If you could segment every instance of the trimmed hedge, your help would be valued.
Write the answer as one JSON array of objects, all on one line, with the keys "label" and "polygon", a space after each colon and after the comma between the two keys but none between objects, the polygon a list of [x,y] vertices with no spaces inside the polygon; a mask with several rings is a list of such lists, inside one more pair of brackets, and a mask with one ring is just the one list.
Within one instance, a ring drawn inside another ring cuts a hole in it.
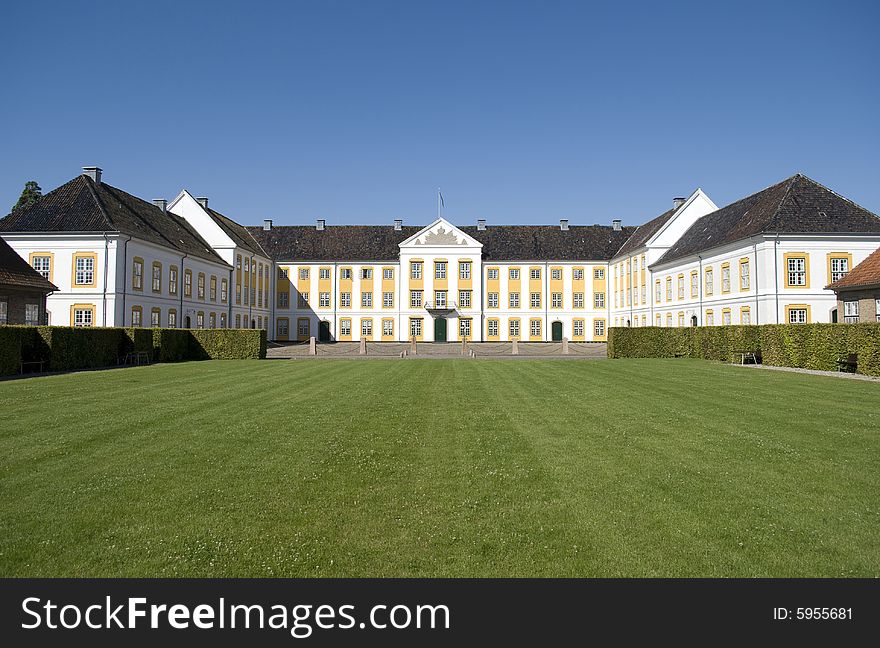
[{"label": "trimmed hedge", "polygon": [[858,354],[858,373],[880,376],[880,324],[861,323],[857,324],[816,324],[666,328],[656,327],[626,328],[616,327],[609,330],[608,358],[637,357],[688,357],[713,360],[729,361],[737,351],[757,351],[761,353],[763,363],[768,365],[832,371],[837,370],[837,358],[851,354]]},{"label": "trimmed hedge", "polygon": [[147,353],[152,360],[164,362],[211,359],[257,359],[266,357],[266,330],[246,329],[223,329],[201,330],[176,329],[71,327],[39,326],[0,326],[0,375],[11,375],[19,373],[23,361],[43,360],[47,371],[65,371],[115,366],[129,353]]}]

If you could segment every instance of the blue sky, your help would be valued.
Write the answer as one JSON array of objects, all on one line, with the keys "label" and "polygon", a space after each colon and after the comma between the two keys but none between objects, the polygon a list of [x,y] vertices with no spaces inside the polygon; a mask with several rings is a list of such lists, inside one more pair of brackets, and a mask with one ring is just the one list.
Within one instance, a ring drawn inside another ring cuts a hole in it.
[{"label": "blue sky", "polygon": [[720,206],[800,171],[876,212],[880,212],[880,40],[876,36],[880,2],[606,2],[315,2],[169,2],[7,3],[2,10],[4,34],[0,44],[0,73],[5,80],[1,108],[0,205],[4,212],[15,202],[25,181],[35,178],[46,192],[77,174],[82,165],[102,165],[107,182],[144,198],[173,197],[183,188],[210,197],[212,206],[249,225],[271,217],[279,224],[308,223],[323,217],[330,223],[427,223],[436,214],[436,187],[442,187],[448,218],[457,223],[553,223],[567,217],[574,223],[644,222],[670,207],[672,198],[701,186]]}]

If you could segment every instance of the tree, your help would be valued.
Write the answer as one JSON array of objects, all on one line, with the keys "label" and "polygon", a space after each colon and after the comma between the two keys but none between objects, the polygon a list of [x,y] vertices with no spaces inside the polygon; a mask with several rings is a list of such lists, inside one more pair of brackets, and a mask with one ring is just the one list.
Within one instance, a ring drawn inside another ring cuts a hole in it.
[{"label": "tree", "polygon": [[26,207],[38,201],[42,196],[41,188],[36,181],[27,181],[18,201],[13,208],[13,211],[23,207]]}]

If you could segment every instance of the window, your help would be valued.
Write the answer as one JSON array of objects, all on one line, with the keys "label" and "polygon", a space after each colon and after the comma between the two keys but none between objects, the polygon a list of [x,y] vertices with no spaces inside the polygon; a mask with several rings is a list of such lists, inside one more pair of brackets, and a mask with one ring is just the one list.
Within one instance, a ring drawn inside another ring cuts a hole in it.
[{"label": "window", "polygon": [[221,279],[221,302],[226,304],[228,296],[228,281],[225,279]]},{"label": "window", "polygon": [[447,304],[447,291],[435,291],[435,308],[445,308]]},{"label": "window", "polygon": [[278,270],[278,279],[280,280],[284,280],[288,279],[288,269],[279,267]]},{"label": "window", "polygon": [[309,303],[309,292],[300,292],[298,295],[298,308],[307,308]]},{"label": "window", "polygon": [[[35,326],[40,324],[39,317],[39,304],[25,304],[25,325]],[[8,320],[8,312],[6,317]],[[5,300],[3,303],[6,304]]]},{"label": "window", "polygon": [[394,333],[394,321],[390,319],[382,319],[382,337],[393,337]]},{"label": "window", "polygon": [[749,290],[750,286],[750,264],[748,259],[741,260],[739,265],[740,275],[740,290],[743,291]]},{"label": "window", "polygon": [[714,324],[714,315],[713,311],[707,309],[706,314],[706,326],[713,326]]},{"label": "window", "polygon": [[383,292],[383,308],[393,308],[394,304],[394,293],[386,291],[387,292]]},{"label": "window", "polygon": [[175,266],[170,266],[169,269],[168,287],[168,291],[170,295],[176,295],[178,291],[178,268]]},{"label": "window", "polygon": [[216,276],[211,276],[209,285],[210,289],[209,296],[211,301],[216,301],[217,297],[217,280]]},{"label": "window", "polygon": [[666,327],[672,327],[673,319],[673,317],[671,313],[667,313],[666,318]]},{"label": "window", "polygon": [[844,304],[844,309],[845,323],[855,323],[859,321],[859,301],[846,301]]},{"label": "window", "polygon": [[340,272],[340,277],[344,280],[348,280],[352,279],[352,269],[350,268],[342,268]]},{"label": "window", "polygon": [[[223,329],[227,328],[227,314],[225,313],[221,313],[220,316],[220,328]],[[268,319],[267,317],[267,321],[268,323]]]},{"label": "window", "polygon": [[721,268],[721,273],[722,285],[721,287],[722,293],[729,293],[731,289],[731,285],[730,270],[729,264],[723,264]]},{"label": "window", "polygon": [[679,275],[677,278],[677,295],[679,300],[683,300],[685,297],[685,292],[684,275]]},{"label": "window", "polygon": [[574,268],[572,272],[572,278],[576,281],[583,280],[584,276],[584,272],[583,268]]},{"label": "window", "polygon": [[131,326],[138,327],[142,326],[142,308],[139,306],[133,306],[131,312]]},{"label": "window", "polygon": [[876,299],[875,302],[875,313],[876,321],[880,322],[880,299]]},{"label": "window", "polygon": [[31,257],[31,266],[45,278],[51,280],[52,260],[50,255],[35,255]]},{"label": "window", "polygon": [[410,318],[410,333],[411,337],[416,338],[420,338],[422,335],[422,318]]},{"label": "window", "polygon": [[519,308],[520,302],[520,297],[519,293],[510,293],[509,298],[509,308]]},{"label": "window", "polygon": [[509,271],[509,279],[514,280],[518,280],[520,277],[520,270],[517,268],[511,268]]},{"label": "window", "polygon": [[319,307],[324,308],[330,308],[330,292],[319,292]]},{"label": "window", "polygon": [[384,268],[383,271],[383,279],[386,280],[393,280],[394,276],[394,272],[392,268]]},{"label": "window", "polygon": [[684,327],[685,323],[685,317],[683,312],[679,312],[678,315],[678,327]]},{"label": "window", "polygon": [[[604,268],[595,268],[594,271],[594,279],[603,280],[605,277],[605,273]],[[604,326],[604,321],[603,324]]]},{"label": "window", "polygon": [[551,280],[561,280],[562,276],[562,270],[558,268],[554,268],[552,269],[551,270]]},{"label": "window", "polygon": [[251,269],[250,263],[250,259],[247,257],[245,257],[244,262],[244,268],[245,272],[250,272],[250,267]]},{"label": "window", "polygon": [[202,329],[204,328],[204,313],[202,312],[198,312],[197,315],[196,320],[197,328]]},{"label": "window", "polygon": [[215,329],[216,327],[216,313],[212,312],[209,315],[209,328],[211,329]]},{"label": "window", "polygon": [[161,315],[161,311],[157,308],[153,308],[151,311],[151,326],[155,328],[160,326]]},{"label": "window", "polygon": [[584,320],[580,319],[574,319],[573,322],[573,337],[579,338],[584,336]]},{"label": "window", "polygon": [[168,317],[168,328],[177,328],[177,314],[176,310],[171,309],[173,310],[169,310]]},{"label": "window", "polygon": [[787,287],[799,287],[807,285],[806,274],[806,257],[789,257],[787,260]]},{"label": "window", "polygon": [[487,294],[488,308],[498,309],[499,305],[499,292],[490,292]]},{"label": "window", "polygon": [[605,319],[598,319],[594,321],[594,333],[595,337],[603,337],[605,334]]},{"label": "window", "polygon": [[372,308],[372,302],[373,296],[372,292],[362,292],[362,297],[361,301],[362,307],[367,308]]},{"label": "window", "polygon": [[605,293],[601,292],[594,293],[594,305],[597,309],[605,307]]},{"label": "window", "polygon": [[204,273],[199,273],[197,279],[197,298],[201,300],[205,300],[205,277]]},{"label": "window", "polygon": [[308,338],[310,334],[310,321],[306,318],[302,318],[297,320],[297,329],[298,337],[304,338]]},{"label": "window", "polygon": [[411,269],[410,275],[412,279],[422,279],[422,269],[423,265],[422,262],[414,262],[416,261],[410,263],[410,271]]},{"label": "window", "polygon": [[539,280],[541,277],[541,272],[540,268],[534,268],[530,269],[530,279],[533,280]]},{"label": "window", "polygon": [[256,285],[254,284],[251,288],[250,294],[251,296],[251,302],[252,306],[255,302],[256,294]]},{"label": "window", "polygon": [[362,268],[361,271],[361,279],[363,279],[368,280],[373,278],[373,272],[372,268]]},{"label": "window", "polygon": [[724,309],[722,312],[722,325],[728,326],[731,325],[732,320],[731,317],[731,311],[728,309]]},{"label": "window", "polygon": [[373,324],[372,319],[361,319],[362,328],[361,333],[362,337],[371,337],[373,333]]},{"label": "window", "polygon": [[509,323],[509,336],[512,338],[518,338],[520,334],[520,321],[517,319],[512,319]]},{"label": "window", "polygon": [[241,328],[241,316],[240,314],[236,314],[235,325],[236,328]]},{"label": "window", "polygon": [[530,337],[541,337],[541,320],[536,319],[532,319],[530,322]]},{"label": "window", "polygon": [[[573,295],[573,307],[577,309],[584,308],[584,293],[580,292],[574,292]],[[604,300],[604,294],[603,297]]]},{"label": "window", "polygon": [[93,255],[86,256],[74,255],[74,262],[75,271],[74,284],[77,286],[95,286],[95,281],[94,274],[96,257]]},{"label": "window", "polygon": [[185,270],[184,275],[184,297],[192,297],[192,274],[190,270]]},{"label": "window", "polygon": [[351,319],[341,319],[340,322],[340,336],[347,337],[351,335]]},{"label": "window", "polygon": [[693,271],[690,276],[690,297],[694,298],[698,297],[699,285],[699,280],[697,271]]},{"label": "window", "polygon": [[280,337],[287,337],[289,334],[289,320],[286,318],[280,318],[277,322],[277,335]]},{"label": "window", "polygon": [[447,266],[446,262],[439,261],[435,263],[435,279],[446,279]]},{"label": "window", "polygon": [[530,308],[541,308],[541,293],[537,292],[531,292],[530,295]]},{"label": "window", "polygon": [[831,271],[831,282],[835,282],[843,278],[848,273],[849,267],[849,259],[844,257],[833,257],[830,259]]},{"label": "window", "polygon": [[471,308],[471,294],[472,294],[470,290],[460,290],[459,293],[459,302],[458,306],[461,308]]},{"label": "window", "polygon": [[289,308],[289,292],[279,292],[277,296],[278,296],[278,308]]},{"label": "window", "polygon": [[472,320],[468,318],[463,318],[459,320],[459,335],[461,339],[466,339],[470,338],[471,334],[471,324]]},{"label": "window", "polygon": [[74,306],[74,312],[73,325],[76,327],[89,327],[93,326],[94,316],[94,307],[86,307],[88,308]]},{"label": "window", "polygon": [[331,272],[329,268],[320,268],[319,271],[319,279],[324,280],[329,280]]},{"label": "window", "polygon": [[714,294],[714,274],[712,268],[707,268],[705,271],[705,295],[710,296]]},{"label": "window", "polygon": [[561,292],[555,292],[551,294],[551,308],[558,309],[562,308],[562,304],[563,300]]},{"label": "window", "polygon": [[300,268],[299,271],[299,279],[302,280],[308,280],[310,276],[309,271],[310,273],[309,268]]},{"label": "window", "polygon": [[497,337],[499,333],[498,332],[498,319],[490,319],[487,323],[487,333],[488,337]]},{"label": "window", "polygon": [[672,301],[672,278],[667,276],[666,281],[666,302]]},{"label": "window", "polygon": [[410,308],[420,308],[422,305],[422,301],[423,291],[419,290],[411,290],[410,293]]},{"label": "window", "polygon": [[655,301],[659,303],[661,300],[661,284],[660,280],[656,280],[655,285]]},{"label": "window", "polygon": [[[492,280],[497,280],[499,277],[499,270],[496,268],[491,268],[487,270],[487,279]],[[497,326],[497,321],[496,323],[496,328]]]},{"label": "window", "polygon": [[747,307],[743,307],[741,310],[741,324],[746,325],[750,325],[750,309]]},{"label": "window", "polygon": [[351,292],[340,292],[340,307],[345,308],[351,308]]},{"label": "window", "polygon": [[471,269],[472,265],[470,261],[463,261],[459,263],[459,279],[471,279]]},{"label": "window", "polygon": [[795,307],[797,308],[788,308],[789,313],[788,322],[791,324],[803,324],[807,322],[807,309],[805,308]]},{"label": "window", "polygon": [[144,264],[143,259],[136,257],[133,259],[132,272],[132,290],[143,290],[143,268]]}]

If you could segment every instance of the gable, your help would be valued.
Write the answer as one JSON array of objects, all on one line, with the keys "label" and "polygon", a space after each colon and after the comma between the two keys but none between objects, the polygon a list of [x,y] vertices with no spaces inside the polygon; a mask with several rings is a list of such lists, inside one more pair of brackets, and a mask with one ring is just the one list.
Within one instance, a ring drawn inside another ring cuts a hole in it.
[{"label": "gable", "polygon": [[408,248],[415,249],[423,249],[427,247],[452,248],[482,248],[482,243],[442,218],[439,218],[399,244],[401,251]]}]

